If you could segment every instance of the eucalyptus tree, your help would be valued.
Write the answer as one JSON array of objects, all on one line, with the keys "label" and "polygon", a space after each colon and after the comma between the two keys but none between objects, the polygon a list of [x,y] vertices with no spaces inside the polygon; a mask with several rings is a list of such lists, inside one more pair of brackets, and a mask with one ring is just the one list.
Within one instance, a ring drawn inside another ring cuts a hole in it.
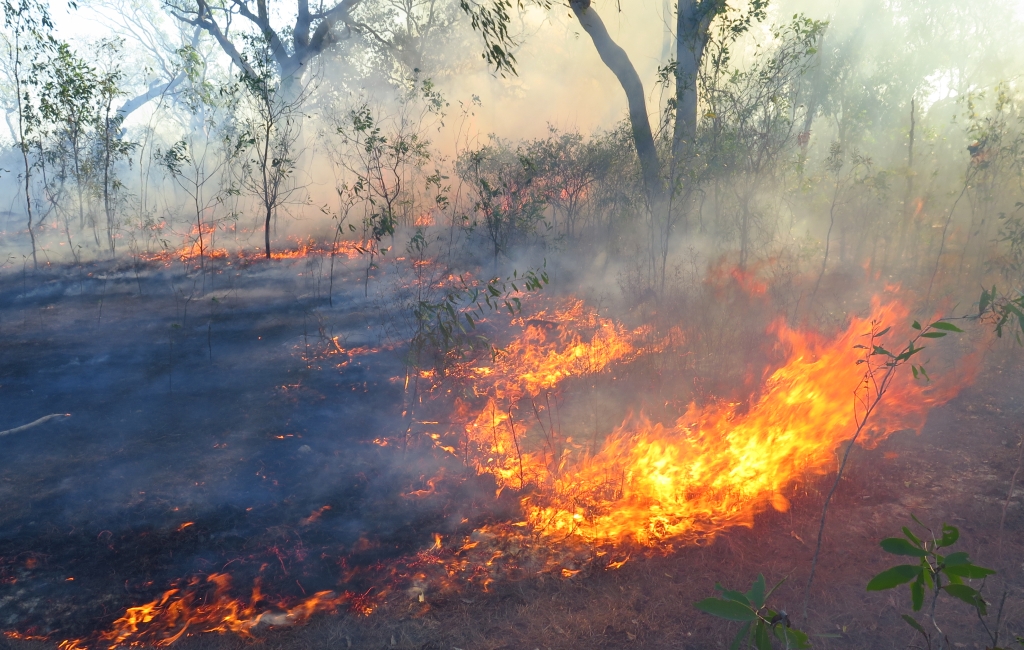
[{"label": "eucalyptus tree", "polygon": [[[184,136],[165,150],[157,149],[155,156],[160,165],[171,177],[177,186],[188,195],[195,213],[195,230],[201,268],[203,272],[205,293],[206,249],[213,243],[207,241],[207,235],[212,235],[213,229],[208,219],[204,224],[204,215],[222,201],[225,194],[231,190],[229,183],[217,183],[230,161],[221,145],[227,144],[222,122],[227,120],[233,99],[231,94],[216,93],[203,75],[203,63],[195,56],[188,67],[188,80],[183,89],[183,97],[191,115]],[[212,180],[215,189],[209,189]]]},{"label": "eucalyptus tree", "polygon": [[307,89],[299,86],[299,80],[294,80],[289,84],[279,75],[279,67],[274,64],[273,44],[262,36],[250,36],[248,40],[244,58],[246,68],[239,76],[237,131],[234,155],[240,160],[241,186],[259,202],[264,225],[265,257],[271,259],[270,229],[281,208],[286,204],[297,189],[294,176],[297,156],[296,145],[300,136],[300,122]]},{"label": "eucalyptus tree", "polygon": [[42,85],[39,100],[41,116],[51,125],[54,154],[63,158],[61,162],[62,170],[57,179],[64,181],[69,174],[77,196],[76,206],[79,219],[79,229],[86,226],[86,201],[89,191],[92,162],[90,154],[91,130],[96,126],[96,97],[99,81],[96,71],[66,43],[60,43],[47,64],[48,74]]},{"label": "eucalyptus tree", "polygon": [[14,111],[16,120],[14,126],[15,144],[20,151],[23,164],[22,176],[29,236],[34,267],[38,265],[33,216],[32,185],[32,174],[34,162],[31,158],[34,141],[41,137],[41,120],[35,91],[48,54],[57,47],[57,41],[53,34],[53,24],[49,14],[48,5],[38,0],[2,0],[5,31],[3,35],[7,68],[15,97]]}]

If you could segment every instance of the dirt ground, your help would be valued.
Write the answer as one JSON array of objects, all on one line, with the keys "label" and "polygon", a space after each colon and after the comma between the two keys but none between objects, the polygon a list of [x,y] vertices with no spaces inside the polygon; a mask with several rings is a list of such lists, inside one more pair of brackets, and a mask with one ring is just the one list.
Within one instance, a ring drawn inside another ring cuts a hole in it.
[{"label": "dirt ground", "polygon": [[[432,533],[498,517],[486,481],[412,503],[401,496],[438,468],[431,454],[401,454],[371,442],[403,428],[405,368],[381,331],[374,295],[365,298],[356,265],[344,266],[336,274],[331,306],[309,260],[214,266],[203,292],[173,268],[149,265],[141,272],[104,265],[49,270],[37,277],[8,272],[0,276],[0,431],[51,413],[71,414],[0,439],[0,630],[49,636],[50,642],[0,637],[0,647],[29,650],[103,629],[127,607],[150,600],[181,576],[217,570],[229,562],[238,579],[259,575],[288,597],[335,587],[344,579],[335,559],[341,555],[381,564],[431,545]],[[256,644],[269,648],[400,648],[404,649],[727,648],[736,627],[697,612],[692,603],[714,593],[714,583],[745,590],[759,572],[771,582],[787,578],[773,600],[822,648],[905,648],[918,641],[899,615],[910,610],[907,590],[868,594],[863,587],[872,575],[897,561],[876,546],[915,516],[932,525],[955,524],[974,562],[1000,570],[984,587],[992,602],[1006,590],[1005,633],[1024,634],[1024,479],[1006,502],[1024,425],[1024,355],[1003,340],[990,349],[978,379],[950,403],[933,411],[922,433],[896,432],[874,450],[855,449],[832,507],[806,622],[801,607],[823,496],[835,475],[809,478],[785,513],[767,511],[751,529],[733,529],[703,547],[679,548],[657,557],[636,553],[620,570],[586,570],[569,579],[541,575],[441,597],[426,593],[426,606],[398,591],[372,615],[326,614],[294,628],[258,629],[252,639],[210,634],[181,639],[176,647],[228,649]],[[958,601],[939,607],[954,647],[986,648],[980,625]],[[326,503],[332,508],[315,526],[295,526]],[[336,336],[344,355],[328,341]]]}]

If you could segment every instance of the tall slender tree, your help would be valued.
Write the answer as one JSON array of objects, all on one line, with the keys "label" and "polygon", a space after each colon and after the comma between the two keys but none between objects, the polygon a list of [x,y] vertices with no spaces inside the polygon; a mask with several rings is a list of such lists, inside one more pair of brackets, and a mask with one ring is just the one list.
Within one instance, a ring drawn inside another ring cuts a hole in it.
[{"label": "tall slender tree", "polygon": [[33,265],[37,268],[38,264],[33,217],[32,194],[32,173],[34,165],[31,156],[34,139],[40,137],[41,122],[34,90],[39,84],[40,73],[45,67],[44,62],[47,56],[57,45],[47,4],[36,0],[2,0],[5,31],[4,38],[9,69],[15,92],[16,112],[16,145],[20,151],[23,163],[22,177],[27,219],[27,229],[30,237]]}]

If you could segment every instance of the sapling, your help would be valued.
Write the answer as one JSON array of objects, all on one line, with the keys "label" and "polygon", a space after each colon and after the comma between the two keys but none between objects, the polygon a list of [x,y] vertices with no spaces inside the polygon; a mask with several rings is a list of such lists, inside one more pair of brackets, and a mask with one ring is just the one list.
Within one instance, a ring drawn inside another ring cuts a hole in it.
[{"label": "sapling", "polygon": [[999,650],[999,638],[1006,593],[1001,597],[994,624],[990,626],[987,620],[989,603],[984,599],[981,590],[965,584],[964,580],[983,579],[996,573],[994,570],[974,565],[965,551],[942,554],[959,540],[959,529],[944,523],[939,536],[912,515],[913,521],[926,530],[928,534],[920,538],[904,525],[902,529],[903,537],[884,538],[879,544],[887,553],[920,559],[918,563],[898,565],[876,575],[867,585],[868,592],[892,589],[904,584],[909,584],[913,612],[920,612],[924,606],[927,597],[930,601],[927,617],[935,633],[929,632],[913,615],[903,614],[902,619],[922,635],[929,650],[934,646],[939,650],[949,647],[949,640],[936,617],[936,605],[940,595],[951,596],[973,607],[983,628],[992,644],[989,650]]}]

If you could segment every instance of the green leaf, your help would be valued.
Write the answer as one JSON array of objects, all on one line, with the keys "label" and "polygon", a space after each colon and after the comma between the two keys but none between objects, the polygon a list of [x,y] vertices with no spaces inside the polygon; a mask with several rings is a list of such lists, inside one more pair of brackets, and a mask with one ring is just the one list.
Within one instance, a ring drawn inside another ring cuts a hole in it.
[{"label": "green leaf", "polygon": [[994,299],[995,295],[995,286],[993,286],[993,290],[991,294],[986,290],[984,288],[979,301],[979,316],[984,314],[986,310],[991,303]]},{"label": "green leaf", "polygon": [[747,607],[751,607],[751,603],[748,599],[747,596],[740,592],[723,588],[720,590],[725,599],[735,602],[737,602]]},{"label": "green leaf", "polygon": [[919,322],[915,320],[913,322],[911,326],[914,329],[919,330],[923,329]]},{"label": "green leaf", "polygon": [[916,366],[912,366],[912,373],[915,379],[919,379],[919,374],[917,369]]},{"label": "green leaf", "polygon": [[959,530],[954,526],[944,524],[942,530],[942,535],[938,543],[938,547],[945,547],[950,546],[955,543],[959,538]]},{"label": "green leaf", "polygon": [[779,625],[774,628],[775,636],[784,642],[790,648],[804,649],[812,647],[809,641],[808,635],[796,629],[788,628],[783,625]]},{"label": "green leaf", "polygon": [[918,577],[922,572],[921,566],[907,565],[898,565],[887,570],[875,576],[868,584],[866,588],[869,591],[879,591],[893,588],[897,586],[911,581]]},{"label": "green leaf", "polygon": [[909,528],[904,526],[902,527],[902,531],[907,538],[916,545],[920,547],[922,543],[920,539],[916,537]]},{"label": "green leaf", "polygon": [[734,639],[730,646],[730,650],[740,650],[742,644],[746,641],[749,636],[752,624],[751,622],[747,622],[740,630]]},{"label": "green leaf", "polygon": [[746,595],[750,603],[756,608],[764,607],[766,583],[763,574],[759,574]]},{"label": "green leaf", "polygon": [[891,357],[895,356],[892,353],[885,349],[880,346],[874,346],[873,350],[872,355],[882,355]]},{"label": "green leaf", "polygon": [[760,620],[755,629],[754,639],[757,650],[772,650],[772,646],[771,637],[764,621]]},{"label": "green leaf", "polygon": [[903,613],[902,618],[905,622],[923,635],[928,639],[928,634],[920,624],[912,617]]},{"label": "green leaf", "polygon": [[996,573],[994,570],[970,564],[964,564],[963,565],[947,566],[944,570],[945,574],[971,579],[979,579]]},{"label": "green leaf", "polygon": [[891,329],[891,326],[890,326],[875,334],[876,337],[881,337],[888,333]]},{"label": "green leaf", "polygon": [[910,585],[913,611],[918,611],[922,608],[924,595],[924,576],[922,575]]},{"label": "green leaf", "polygon": [[943,332],[924,332],[921,336],[925,338],[935,339],[944,337],[947,334]]},{"label": "green leaf", "polygon": [[985,602],[978,591],[966,585],[958,584],[951,584],[942,587],[947,593],[973,606],[983,615],[987,615],[987,608]]},{"label": "green leaf", "polygon": [[741,622],[752,621],[756,619],[756,614],[751,608],[737,602],[730,600],[725,600],[714,598],[707,598],[695,603],[695,607],[700,610],[711,615],[728,620]]},{"label": "green leaf", "polygon": [[880,542],[880,546],[888,553],[896,555],[918,557],[927,557],[927,552],[915,546],[905,539],[893,537],[884,539]]},{"label": "green leaf", "polygon": [[933,323],[929,326],[932,328],[949,332],[963,333],[963,330],[959,328],[955,325],[949,322],[940,320]]},{"label": "green leaf", "polygon": [[969,564],[969,557],[967,552],[955,552],[947,556],[943,559],[943,563],[947,566],[955,566]]}]

